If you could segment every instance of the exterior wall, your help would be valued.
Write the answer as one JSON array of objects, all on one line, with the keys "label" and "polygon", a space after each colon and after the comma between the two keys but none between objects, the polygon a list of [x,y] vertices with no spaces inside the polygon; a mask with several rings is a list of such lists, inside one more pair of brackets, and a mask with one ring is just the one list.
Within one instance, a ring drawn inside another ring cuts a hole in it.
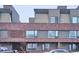
[{"label": "exterior wall", "polygon": [[35,14],[35,23],[48,23],[48,14]]},{"label": "exterior wall", "polygon": [[12,5],[4,5],[4,7],[3,5],[4,9],[10,9],[12,11],[11,16],[11,22],[14,23],[20,23],[19,16],[15,9]]},{"label": "exterior wall", "polygon": [[24,31],[19,31],[15,30],[17,31],[10,31],[9,33],[11,38],[22,38],[26,35],[24,35]]},{"label": "exterior wall", "polygon": [[71,17],[75,16],[79,16],[79,10],[70,10],[70,15]]},{"label": "exterior wall", "polygon": [[[76,30],[74,31],[79,30],[79,23],[76,24],[75,22],[75,24],[67,23],[56,24],[44,23],[19,23],[15,24],[7,23],[0,23],[0,29],[9,30],[20,30],[24,31],[28,30]],[[3,25],[5,26],[2,26]],[[74,29],[74,28],[75,28],[76,29]]]},{"label": "exterior wall", "polygon": [[69,14],[61,14],[60,19],[60,23],[70,23],[70,18]]},{"label": "exterior wall", "polygon": [[35,18],[30,17],[29,19],[29,23],[34,23],[35,22]]},{"label": "exterior wall", "polygon": [[49,18],[53,16],[58,16],[59,18],[60,14],[60,10],[56,10],[55,8],[55,10],[49,9],[48,14],[49,14]]},{"label": "exterior wall", "polygon": [[[51,17],[56,17],[57,16],[59,20],[60,16],[60,10],[58,10],[54,9],[56,10],[52,9],[54,10],[50,9],[49,8],[48,15],[49,21]],[[59,21],[58,20],[58,22],[59,22]]]},{"label": "exterior wall", "polygon": [[70,16],[72,21],[72,17],[78,16],[79,18],[79,10],[70,10]]},{"label": "exterior wall", "polygon": [[1,13],[0,16],[0,21],[1,23],[6,22],[10,23],[11,21],[11,17],[9,13]]}]

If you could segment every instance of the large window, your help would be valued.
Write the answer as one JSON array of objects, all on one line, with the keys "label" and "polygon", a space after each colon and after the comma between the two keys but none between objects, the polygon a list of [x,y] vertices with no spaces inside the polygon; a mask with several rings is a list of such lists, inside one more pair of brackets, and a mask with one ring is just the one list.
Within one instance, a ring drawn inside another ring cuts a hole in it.
[{"label": "large window", "polygon": [[58,17],[51,17],[49,21],[49,23],[58,23]]},{"label": "large window", "polygon": [[37,48],[37,44],[35,43],[28,43],[27,46],[28,49],[33,49]]},{"label": "large window", "polygon": [[58,35],[60,36],[57,37],[62,38],[68,38],[69,36],[69,31],[67,31],[61,30],[63,31],[59,31]]},{"label": "large window", "polygon": [[58,31],[48,31],[48,38],[57,38],[58,36]]},{"label": "large window", "polygon": [[37,31],[26,31],[26,37],[29,38],[33,38],[37,37]]},{"label": "large window", "polygon": [[72,23],[79,23],[79,17],[72,17]]},{"label": "large window", "polygon": [[76,38],[76,31],[69,31],[69,38]]}]

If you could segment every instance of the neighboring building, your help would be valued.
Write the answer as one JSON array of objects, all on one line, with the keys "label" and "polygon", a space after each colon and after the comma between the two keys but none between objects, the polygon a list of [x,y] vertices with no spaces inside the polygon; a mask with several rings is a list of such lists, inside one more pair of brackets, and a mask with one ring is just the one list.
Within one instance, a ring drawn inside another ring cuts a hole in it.
[{"label": "neighboring building", "polygon": [[[9,49],[13,49],[17,50],[15,49],[19,50],[20,47],[23,47],[25,51],[26,50],[28,52],[44,52],[49,51],[53,49],[59,48],[63,48],[68,50],[71,51],[79,51],[79,7],[75,9],[67,9],[67,7],[65,6],[58,6],[58,8],[56,9],[34,9],[35,13],[35,17],[30,17],[29,19],[29,23],[20,23],[19,21],[19,17],[17,13],[13,7],[11,6],[5,6],[1,12],[2,12],[1,17],[0,30],[1,28],[0,34],[1,32],[0,37],[0,43],[1,41],[0,45],[3,46],[5,46],[9,48]],[[7,34],[8,32],[8,36]],[[16,15],[18,16],[15,16]]]},{"label": "neighboring building", "polygon": [[[19,18],[19,16],[15,9],[14,10],[13,6],[9,5],[4,5],[3,8],[0,8],[0,24],[4,24],[0,26],[5,26],[4,23],[10,23],[8,24],[13,23],[20,23]],[[9,41],[5,42],[5,40],[6,38],[13,37],[14,33],[18,31],[15,31],[11,30],[13,31],[2,29],[4,28],[0,28],[0,41],[3,40],[4,40],[4,42],[0,42],[0,47],[7,47],[9,49],[7,50],[12,50],[14,46],[15,47],[17,45],[13,45],[16,43],[12,42],[7,42]],[[8,27],[8,29],[9,29],[9,28]]]}]

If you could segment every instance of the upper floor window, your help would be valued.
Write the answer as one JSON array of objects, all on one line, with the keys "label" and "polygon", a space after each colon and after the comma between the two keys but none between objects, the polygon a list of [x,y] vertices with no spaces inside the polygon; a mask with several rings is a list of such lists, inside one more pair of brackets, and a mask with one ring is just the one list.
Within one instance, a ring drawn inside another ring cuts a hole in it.
[{"label": "upper floor window", "polygon": [[58,17],[51,17],[49,21],[49,23],[58,23]]},{"label": "upper floor window", "polygon": [[57,38],[58,36],[58,31],[48,31],[48,38]]},{"label": "upper floor window", "polygon": [[26,37],[29,38],[33,38],[37,37],[37,31],[26,31]]},{"label": "upper floor window", "polygon": [[79,17],[72,17],[72,23],[79,23]]},{"label": "upper floor window", "polygon": [[61,38],[68,38],[69,36],[69,31],[65,31],[63,30],[58,32],[58,37]]}]

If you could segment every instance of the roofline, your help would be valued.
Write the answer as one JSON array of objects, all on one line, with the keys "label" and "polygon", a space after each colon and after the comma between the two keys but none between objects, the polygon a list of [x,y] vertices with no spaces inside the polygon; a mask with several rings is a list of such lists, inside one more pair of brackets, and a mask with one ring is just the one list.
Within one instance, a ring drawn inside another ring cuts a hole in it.
[{"label": "roofline", "polygon": [[50,8],[52,9],[34,9],[35,14],[48,14],[48,11],[51,10],[79,10],[79,6],[76,7],[78,8],[72,9],[67,9],[67,6],[57,6],[57,8],[55,9]]}]

